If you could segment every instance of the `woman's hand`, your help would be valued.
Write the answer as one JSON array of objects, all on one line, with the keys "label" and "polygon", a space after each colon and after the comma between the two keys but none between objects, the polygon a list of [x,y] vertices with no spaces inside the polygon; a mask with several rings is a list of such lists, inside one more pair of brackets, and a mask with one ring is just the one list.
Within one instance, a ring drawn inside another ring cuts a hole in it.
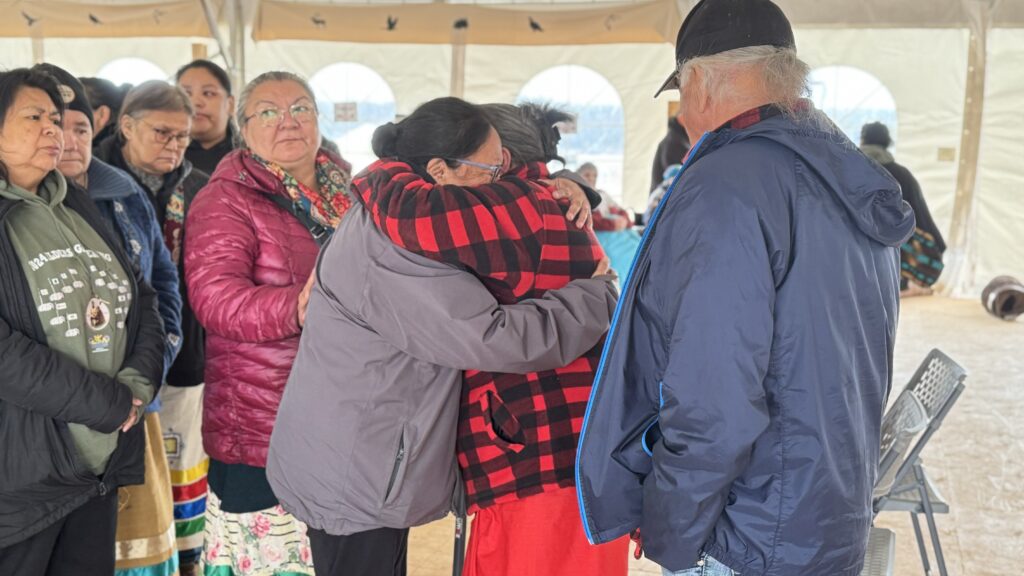
[{"label": "woman's hand", "polygon": [[135,398],[133,398],[128,417],[121,427],[121,432],[128,432],[139,420],[139,415],[142,404],[142,400]]},{"label": "woman's hand", "polygon": [[303,289],[300,293],[298,299],[298,322],[300,327],[304,326],[311,290],[315,281],[316,275],[315,269],[310,275]]},{"label": "woman's hand", "polygon": [[592,228],[592,215],[589,200],[581,187],[574,181],[562,178],[552,180],[542,180],[540,181],[554,189],[552,196],[557,200],[569,199],[570,205],[565,217],[571,222],[575,220],[577,228]]}]

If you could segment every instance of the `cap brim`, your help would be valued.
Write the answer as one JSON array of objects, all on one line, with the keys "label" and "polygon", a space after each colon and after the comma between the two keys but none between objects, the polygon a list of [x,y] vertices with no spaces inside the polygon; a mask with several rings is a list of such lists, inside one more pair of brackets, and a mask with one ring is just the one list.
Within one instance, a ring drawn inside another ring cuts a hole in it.
[{"label": "cap brim", "polygon": [[668,90],[679,89],[679,74],[677,69],[669,75],[659,89],[654,95],[655,99],[664,92]]}]

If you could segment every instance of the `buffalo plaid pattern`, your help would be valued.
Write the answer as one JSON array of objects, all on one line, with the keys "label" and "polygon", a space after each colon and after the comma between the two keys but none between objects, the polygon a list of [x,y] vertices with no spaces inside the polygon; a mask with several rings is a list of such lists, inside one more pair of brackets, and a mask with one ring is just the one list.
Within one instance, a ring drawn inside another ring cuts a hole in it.
[{"label": "buffalo plaid pattern", "polygon": [[[375,162],[352,185],[368,208],[377,227],[397,245],[440,262],[463,267],[478,276],[500,303],[509,304],[540,296],[575,279],[590,277],[604,254],[591,231],[578,229],[564,217],[564,208],[538,180],[549,176],[545,166],[539,163],[521,167],[497,182],[477,187],[437,186],[416,173],[409,165],[392,159]],[[556,370],[526,374],[507,374],[465,371],[457,446],[458,458],[467,489],[469,512],[561,487],[573,487],[576,445],[602,347],[602,342],[568,366]]]}]

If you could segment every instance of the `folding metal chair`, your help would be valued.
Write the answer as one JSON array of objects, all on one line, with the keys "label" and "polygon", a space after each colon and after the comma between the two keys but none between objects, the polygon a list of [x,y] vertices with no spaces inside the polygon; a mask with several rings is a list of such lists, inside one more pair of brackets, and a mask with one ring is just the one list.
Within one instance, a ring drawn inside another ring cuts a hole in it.
[{"label": "folding metal chair", "polygon": [[933,349],[883,419],[879,474],[874,496],[874,514],[885,511],[902,511],[910,513],[925,573],[930,576],[932,571],[918,515],[923,514],[926,520],[939,572],[943,576],[948,576],[934,514],[948,512],[949,508],[927,476],[919,456],[928,441],[940,427],[944,419],[963,391],[966,371],[938,349]]}]

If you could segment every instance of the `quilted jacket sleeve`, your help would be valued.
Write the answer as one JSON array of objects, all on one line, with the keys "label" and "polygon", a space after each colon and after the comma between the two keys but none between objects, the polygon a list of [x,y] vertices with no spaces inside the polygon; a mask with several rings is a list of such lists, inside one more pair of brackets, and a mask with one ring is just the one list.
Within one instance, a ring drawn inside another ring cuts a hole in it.
[{"label": "quilted jacket sleeve", "polygon": [[234,185],[221,181],[207,186],[192,203],[186,222],[185,269],[189,299],[198,320],[210,333],[238,342],[259,343],[279,340],[301,334],[297,314],[297,301],[304,284],[300,283],[285,286],[257,285],[253,279],[255,262],[259,252],[258,240],[247,201]]}]

